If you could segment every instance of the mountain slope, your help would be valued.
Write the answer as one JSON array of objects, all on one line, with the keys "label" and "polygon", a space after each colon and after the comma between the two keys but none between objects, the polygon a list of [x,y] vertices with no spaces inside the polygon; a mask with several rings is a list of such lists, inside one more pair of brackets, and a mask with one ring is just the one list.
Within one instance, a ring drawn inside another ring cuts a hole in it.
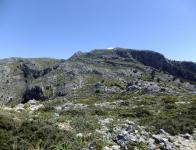
[{"label": "mountain slope", "polygon": [[151,51],[139,51],[128,49],[117,48],[110,50],[103,50],[97,49],[87,53],[79,52],[75,54],[68,60],[44,59],[29,59],[15,58],[0,60],[0,102],[2,106],[0,106],[0,150],[15,149],[61,149],[65,150],[69,149],[78,150],[130,150],[134,149],[147,150],[183,150],[196,149],[196,104],[195,63],[189,62],[180,62],[168,60],[161,54]]},{"label": "mountain slope", "polygon": [[[3,104],[14,101],[15,103],[26,102],[31,99],[45,100],[57,97],[72,97],[73,91],[78,90],[89,91],[84,94],[77,93],[78,96],[92,95],[97,90],[101,90],[94,86],[102,80],[107,81],[106,85],[101,86],[106,88],[110,91],[114,90],[121,92],[127,89],[131,82],[139,82],[144,88],[144,84],[154,84],[154,88],[158,88],[158,83],[161,90],[167,92],[172,91],[172,88],[176,88],[175,92],[180,92],[179,85],[186,91],[195,91],[195,85],[190,85],[187,81],[195,84],[196,78],[196,64],[191,62],[180,62],[168,60],[162,55],[158,53],[150,51],[140,51],[118,48],[111,50],[94,50],[88,53],[84,53],[80,52],[73,55],[70,59],[66,60],[44,59],[30,59],[14,58],[0,61],[0,73],[1,77],[0,84],[1,88],[0,93],[0,102]],[[171,81],[168,85],[164,85],[165,81]],[[111,86],[113,81],[114,86]]]}]

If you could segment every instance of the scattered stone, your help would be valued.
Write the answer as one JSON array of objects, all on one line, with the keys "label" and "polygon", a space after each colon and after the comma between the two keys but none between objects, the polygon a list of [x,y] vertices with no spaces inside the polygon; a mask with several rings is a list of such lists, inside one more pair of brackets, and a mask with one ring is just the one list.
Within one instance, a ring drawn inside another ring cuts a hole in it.
[{"label": "scattered stone", "polygon": [[37,101],[35,100],[30,100],[29,99],[28,104],[32,105],[36,105],[37,103]]},{"label": "scattered stone", "polygon": [[83,134],[82,133],[79,133],[75,136],[81,138],[83,137]]},{"label": "scattered stone", "polygon": [[111,146],[113,147],[107,147],[107,146],[102,149],[103,150],[120,150],[120,146],[116,145]]},{"label": "scattered stone", "polygon": [[120,150],[120,146],[118,145],[113,145],[112,148],[112,150]]},{"label": "scattered stone", "polygon": [[128,120],[124,121],[129,125],[134,125],[136,124],[132,121]]},{"label": "scattered stone", "polygon": [[126,130],[129,134],[130,133],[134,131],[133,126],[129,125]]},{"label": "scattered stone", "polygon": [[24,110],[24,104],[19,104],[15,107],[15,111],[20,112]]},{"label": "scattered stone", "polygon": [[132,143],[139,142],[139,140],[137,134],[134,133],[134,127],[131,125],[123,125],[127,127],[122,127],[119,131],[119,127],[116,131],[117,131],[119,132],[115,138],[114,136],[114,141],[119,145],[125,147],[128,143]]},{"label": "scattered stone", "polygon": [[182,137],[186,139],[190,139],[191,137],[191,135],[187,133],[185,135],[181,135]]},{"label": "scattered stone", "polygon": [[95,106],[96,107],[104,108],[111,109],[116,107],[114,106],[109,102],[105,102],[103,103],[96,103],[94,104]]},{"label": "scattered stone", "polygon": [[57,125],[59,128],[59,129],[67,131],[73,130],[73,129],[70,124],[69,122],[66,122],[62,123],[57,123]]},{"label": "scattered stone", "polygon": [[159,92],[160,91],[160,87],[154,82],[147,82],[149,83],[145,83],[147,84],[143,87],[146,88],[148,92]]},{"label": "scattered stone", "polygon": [[105,93],[117,93],[121,92],[121,89],[118,87],[115,86],[111,87],[105,87],[104,90]]},{"label": "scattered stone", "polygon": [[101,150],[112,150],[112,149],[106,146],[107,147],[105,147]]},{"label": "scattered stone", "polygon": [[130,85],[132,86],[128,86],[127,91],[131,91],[142,90],[140,89],[142,88],[137,85]]},{"label": "scattered stone", "polygon": [[103,126],[112,122],[114,120],[111,118],[107,118],[102,120],[100,118],[99,123]]},{"label": "scattered stone", "polygon": [[54,113],[54,116],[58,118],[60,115],[58,113]]},{"label": "scattered stone", "polygon": [[62,109],[62,107],[60,106],[55,106],[57,107],[53,107],[58,111],[61,111]]},{"label": "scattered stone", "polygon": [[38,104],[40,105],[31,105],[29,108],[30,111],[33,112],[41,108],[44,108],[44,105],[42,104]]},{"label": "scattered stone", "polygon": [[104,84],[99,82],[95,84],[95,88],[99,89],[104,87]]},{"label": "scattered stone", "polygon": [[155,142],[155,140],[151,138],[149,138],[149,140],[147,142],[148,148],[149,150],[153,150],[156,149],[156,145],[154,144]]},{"label": "scattered stone", "polygon": [[109,133],[107,133],[109,129],[107,128],[109,127],[103,126],[102,125],[101,129],[96,129],[96,132],[102,135],[107,135]]},{"label": "scattered stone", "polygon": [[[68,110],[72,109],[77,110],[78,109],[82,110],[87,108],[89,106],[82,104],[74,104],[70,102],[66,103],[62,106],[63,111],[64,110]],[[60,108],[59,107],[59,109],[60,109]]]},{"label": "scattered stone", "polygon": [[[192,136],[188,134],[172,136],[168,133],[162,129],[160,130],[160,134],[155,134],[151,136],[146,130],[145,132],[145,128],[141,126],[137,126],[133,123],[130,122],[130,124],[125,124],[119,125],[113,128],[114,135],[113,136],[113,141],[117,143],[121,147],[126,149],[128,144],[137,143],[143,143],[147,145],[148,150],[194,150],[196,149],[196,143]],[[125,122],[129,122],[128,120]]]},{"label": "scattered stone", "polygon": [[187,104],[187,102],[182,101],[180,102],[176,102],[174,103],[178,105],[179,104]]}]

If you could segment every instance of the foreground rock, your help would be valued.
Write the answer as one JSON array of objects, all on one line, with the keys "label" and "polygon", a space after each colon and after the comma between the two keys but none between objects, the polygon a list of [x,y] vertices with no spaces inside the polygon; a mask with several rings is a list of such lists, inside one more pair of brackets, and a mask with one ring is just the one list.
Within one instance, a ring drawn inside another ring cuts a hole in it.
[{"label": "foreground rock", "polygon": [[135,144],[135,143],[140,144],[144,144],[148,150],[156,150],[154,149],[161,150],[195,150],[196,148],[196,142],[192,135],[187,134],[183,135],[172,136],[168,133],[161,129],[159,134],[152,135],[144,130],[143,128],[139,127],[133,127],[135,126],[128,124],[130,125],[126,125],[126,127],[122,127],[119,132],[114,138],[114,141],[119,145],[124,148],[128,150],[128,145]]},{"label": "foreground rock", "polygon": [[105,119],[101,119],[99,124],[103,125],[101,129],[97,130],[98,133],[102,134],[105,139],[110,143],[114,142],[118,145],[113,147],[111,146],[107,146],[102,149],[105,150],[116,150],[123,149],[128,150],[133,146],[138,145],[143,146],[143,149],[152,150],[195,150],[196,148],[196,141],[193,136],[188,134],[184,134],[173,136],[166,132],[162,129],[160,130],[159,134],[152,134],[146,131],[144,127],[139,126],[134,123],[130,121],[127,121],[127,123],[117,124],[113,127],[113,131],[111,133],[107,125],[111,123],[114,120],[111,118],[107,118]]},{"label": "foreground rock", "polygon": [[61,106],[57,106],[54,108],[58,111],[63,110],[67,111],[70,110],[80,110],[87,109],[88,105],[80,104],[81,103],[76,104],[69,102],[66,103]]}]

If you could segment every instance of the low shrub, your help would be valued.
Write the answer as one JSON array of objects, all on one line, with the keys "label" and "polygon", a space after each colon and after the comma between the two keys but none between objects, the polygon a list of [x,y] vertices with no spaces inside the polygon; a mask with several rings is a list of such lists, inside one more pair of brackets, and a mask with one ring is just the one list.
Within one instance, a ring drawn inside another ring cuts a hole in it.
[{"label": "low shrub", "polygon": [[74,136],[71,132],[63,131],[59,129],[54,125],[46,121],[42,120],[33,120],[35,121],[23,120],[23,121],[19,123],[17,122],[8,115],[0,114],[0,150],[17,149],[24,150],[29,149],[33,149],[39,145],[41,140],[41,147],[44,149],[50,149],[50,147],[54,144],[61,144],[65,142],[66,141],[70,141],[74,140]]}]

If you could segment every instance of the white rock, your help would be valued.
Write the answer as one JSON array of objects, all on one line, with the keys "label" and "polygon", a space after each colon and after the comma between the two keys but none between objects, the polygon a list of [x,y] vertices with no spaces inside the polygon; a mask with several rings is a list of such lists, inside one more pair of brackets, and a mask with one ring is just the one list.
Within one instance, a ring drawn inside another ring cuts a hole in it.
[{"label": "white rock", "polygon": [[75,110],[79,109],[83,110],[81,109],[85,109],[89,106],[88,105],[80,104],[74,104],[70,102],[66,103],[65,103],[62,108],[64,110],[76,109]]},{"label": "white rock", "polygon": [[120,133],[123,135],[129,134],[128,133],[128,132],[124,130]]},{"label": "white rock", "polygon": [[120,150],[120,146],[116,145],[113,145],[112,148],[112,150]]},{"label": "white rock", "polygon": [[54,113],[55,118],[56,117],[57,117],[61,116],[57,113]]},{"label": "white rock", "polygon": [[101,129],[96,129],[96,132],[103,135],[106,135],[109,129],[105,126],[104,127],[103,125]]},{"label": "white rock", "polygon": [[58,111],[62,110],[62,107],[60,106],[55,106],[57,107],[53,107]]},{"label": "white rock", "polygon": [[37,101],[35,100],[30,100],[27,102],[31,105],[36,105],[37,103]]},{"label": "white rock", "polygon": [[130,125],[134,125],[136,124],[132,121],[128,120],[126,120],[126,123]]},{"label": "white rock", "polygon": [[120,150],[120,146],[116,145],[111,146],[113,147],[107,147],[107,146],[102,149],[103,150]]},{"label": "white rock", "polygon": [[82,133],[79,133],[75,136],[81,138],[83,137],[83,134]]},{"label": "white rock", "polygon": [[121,131],[121,128],[118,126],[117,126],[113,128],[113,132],[116,133]]},{"label": "white rock", "polygon": [[106,146],[107,147],[105,147],[101,150],[112,150],[112,149]]},{"label": "white rock", "polygon": [[114,120],[111,118],[107,118],[103,120],[99,120],[99,121],[101,125],[105,125],[110,123]]},{"label": "white rock", "polygon": [[15,111],[20,112],[24,110],[24,104],[19,104],[15,107]]},{"label": "white rock", "polygon": [[77,109],[82,109],[80,110],[85,109],[89,106],[82,104],[74,104],[74,107],[72,108]]},{"label": "white rock", "polygon": [[44,108],[44,105],[42,104],[38,104],[40,105],[31,105],[29,108],[30,111],[35,111],[41,108]]},{"label": "white rock", "polygon": [[59,128],[59,129],[67,131],[73,130],[73,129],[70,124],[69,122],[66,122],[62,123],[57,123],[57,125]]}]

